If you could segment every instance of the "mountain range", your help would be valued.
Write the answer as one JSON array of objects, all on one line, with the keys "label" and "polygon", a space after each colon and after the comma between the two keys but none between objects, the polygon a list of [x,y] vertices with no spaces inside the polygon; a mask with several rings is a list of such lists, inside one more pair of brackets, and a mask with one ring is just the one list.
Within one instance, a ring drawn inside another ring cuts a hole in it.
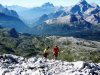
[{"label": "mountain range", "polygon": [[16,12],[13,10],[8,10],[7,7],[5,7],[0,4],[0,13],[3,13],[7,15],[15,17],[19,17],[17,13],[18,12]]},{"label": "mountain range", "polygon": [[[80,2],[70,8],[68,9],[70,10],[62,9],[64,10],[59,10],[54,13],[46,14],[40,17],[37,21],[37,26],[33,27],[33,31],[37,34],[46,35],[66,35],[70,33],[71,34],[72,32],[72,34],[76,32],[85,32],[85,33],[90,31],[93,30],[100,31],[96,28],[99,27],[100,27],[100,7],[98,5],[94,4],[88,3],[84,0],[80,0]],[[39,24],[40,23],[42,24]]]},{"label": "mountain range", "polygon": [[0,6],[0,26],[5,27],[11,28],[15,28],[18,32],[23,32],[27,33],[29,28],[19,17],[19,16],[16,11],[12,10],[10,10],[1,5]]},{"label": "mountain range", "polygon": [[[22,22],[19,27],[18,25],[17,24],[16,22],[13,26],[13,24],[10,24],[13,27],[14,25],[18,27],[15,27],[18,31],[22,29],[22,28],[25,29],[26,33],[28,31],[27,28],[30,30],[29,31],[28,33],[38,35],[59,35],[68,36],[66,35],[74,36],[72,35],[79,36],[84,36],[78,34],[85,33],[84,35],[90,35],[94,34],[94,32],[97,33],[100,31],[99,29],[100,27],[100,9],[99,5],[98,5],[94,3],[89,3],[85,0],[80,0],[78,3],[70,7],[61,7],[55,6],[51,3],[46,3],[39,7],[27,8],[15,5],[16,6],[7,6],[7,8],[4,8],[10,11],[13,10],[13,11],[18,13],[16,14],[20,17],[15,17]],[[16,18],[14,17],[16,16],[12,16],[7,14],[3,12],[3,14],[7,15],[8,16]],[[33,27],[31,28],[32,29],[28,28],[28,26]],[[8,22],[6,22],[5,26],[7,23],[9,24]],[[6,25],[5,27],[7,27]],[[20,27],[21,26],[23,27]],[[24,27],[26,28],[23,28]],[[90,33],[91,31],[91,34]],[[77,34],[79,35],[76,35]]]},{"label": "mountain range", "polygon": [[19,6],[7,6],[8,9],[15,10],[23,21],[29,26],[32,27],[35,25],[32,23],[35,23],[37,19],[41,16],[45,14],[49,14],[54,12],[54,10],[55,12],[57,8],[51,3],[47,2],[49,3],[44,3],[43,5],[39,7],[27,8]]},{"label": "mountain range", "polygon": [[[100,20],[100,17],[99,17],[100,16],[100,7],[98,5],[91,3],[90,4],[86,2],[85,0],[80,0],[80,2],[75,5],[69,8],[69,10],[63,9],[63,10],[59,10],[54,13],[51,13],[49,15],[46,16],[49,18],[47,20],[49,19],[57,19],[61,17],[61,18],[66,16],[69,16],[69,15],[78,15],[85,19],[84,20],[88,21],[89,19],[86,18],[91,17],[90,19],[92,18],[93,15],[95,19],[98,19],[96,21],[98,21],[97,24],[100,23],[99,19]],[[43,17],[45,18],[45,16],[43,14],[42,19],[43,19]],[[41,19],[41,16],[39,20]],[[91,21],[89,21],[91,23]],[[65,19],[67,19],[65,18]],[[68,9],[68,8],[67,8]],[[95,20],[94,20],[95,21]]]}]

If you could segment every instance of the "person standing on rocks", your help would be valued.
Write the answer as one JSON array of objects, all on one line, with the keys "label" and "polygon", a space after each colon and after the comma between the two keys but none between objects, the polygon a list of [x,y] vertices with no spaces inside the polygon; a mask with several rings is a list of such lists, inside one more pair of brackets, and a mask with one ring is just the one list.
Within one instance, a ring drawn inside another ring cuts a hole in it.
[{"label": "person standing on rocks", "polygon": [[55,46],[53,49],[53,55],[55,60],[56,60],[58,56],[59,50],[58,46]]},{"label": "person standing on rocks", "polygon": [[44,49],[44,51],[43,55],[46,60],[49,54],[49,51],[48,51],[50,47],[48,45],[48,47]]}]

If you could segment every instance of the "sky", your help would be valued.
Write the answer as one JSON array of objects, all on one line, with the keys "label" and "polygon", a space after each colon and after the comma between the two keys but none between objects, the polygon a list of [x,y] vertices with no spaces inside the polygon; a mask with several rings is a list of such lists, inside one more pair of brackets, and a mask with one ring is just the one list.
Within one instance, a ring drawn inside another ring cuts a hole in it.
[{"label": "sky", "polygon": [[[4,5],[4,6],[8,5],[6,6],[17,5],[25,7],[33,7],[40,6],[45,3],[48,2],[52,3],[56,6],[70,6],[75,4],[79,2],[81,0],[0,0],[0,4]],[[87,2],[94,2],[98,4],[99,6],[100,4],[100,0],[87,0]]]}]

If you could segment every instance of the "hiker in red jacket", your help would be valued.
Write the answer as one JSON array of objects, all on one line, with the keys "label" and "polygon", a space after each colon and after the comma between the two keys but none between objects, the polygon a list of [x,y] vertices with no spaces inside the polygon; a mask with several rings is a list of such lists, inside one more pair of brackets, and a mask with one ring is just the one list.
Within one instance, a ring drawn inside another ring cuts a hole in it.
[{"label": "hiker in red jacket", "polygon": [[59,51],[59,50],[58,46],[55,46],[53,50],[54,59],[57,59]]}]

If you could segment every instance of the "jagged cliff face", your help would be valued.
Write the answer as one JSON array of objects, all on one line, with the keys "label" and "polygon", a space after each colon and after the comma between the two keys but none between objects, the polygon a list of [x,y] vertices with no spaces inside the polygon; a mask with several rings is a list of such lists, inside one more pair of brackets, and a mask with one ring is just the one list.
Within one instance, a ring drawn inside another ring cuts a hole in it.
[{"label": "jagged cliff face", "polygon": [[83,13],[89,9],[90,8],[92,8],[92,6],[85,1],[87,0],[80,0],[80,2],[71,8],[70,12],[75,13],[79,13],[79,12]]}]

